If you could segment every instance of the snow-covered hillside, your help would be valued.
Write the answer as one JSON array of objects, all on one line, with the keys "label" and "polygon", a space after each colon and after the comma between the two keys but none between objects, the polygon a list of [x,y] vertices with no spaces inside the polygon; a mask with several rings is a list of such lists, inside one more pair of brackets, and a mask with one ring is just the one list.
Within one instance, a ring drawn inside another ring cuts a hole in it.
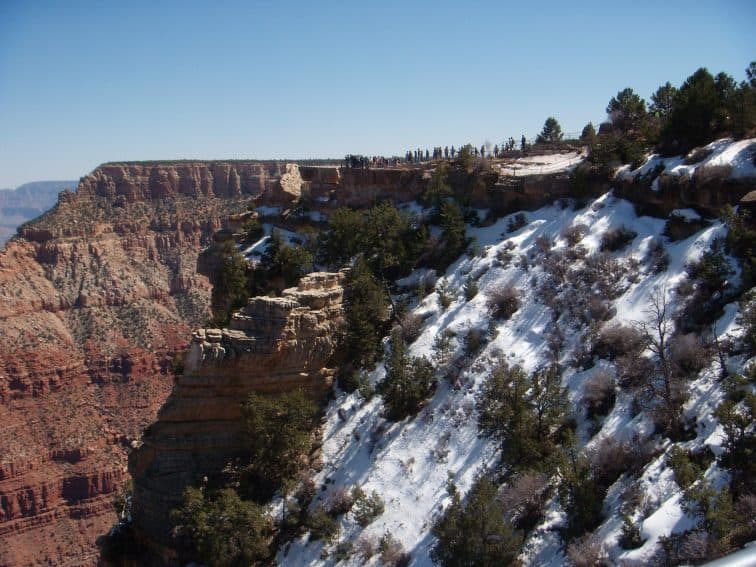
[{"label": "snow-covered hillside", "polygon": [[[622,251],[602,255],[612,293],[594,296],[607,308],[603,327],[648,320],[651,296],[662,294],[670,304],[676,302],[675,289],[684,278],[686,265],[700,258],[727,230],[718,219],[683,241],[671,242],[663,235],[665,220],[635,215],[632,204],[605,194],[580,210],[552,205],[526,214],[527,224],[511,233],[513,214],[485,228],[469,228],[468,234],[475,237],[480,249],[459,259],[439,278],[455,296],[449,308],[441,308],[437,291],[413,303],[412,312],[423,321],[420,335],[411,345],[410,354],[435,360],[440,376],[453,374],[453,381],[441,378],[434,396],[418,415],[395,424],[384,420],[381,396],[366,401],[359,392],[339,394],[329,406],[323,433],[322,468],[314,480],[322,489],[312,506],[328,501],[335,493],[358,485],[367,492],[376,491],[385,502],[385,511],[363,529],[349,513],[340,517],[340,531],[335,541],[327,546],[306,536],[279,550],[278,561],[287,565],[365,564],[365,560],[354,555],[339,562],[333,552],[339,542],[369,538],[377,541],[387,531],[412,555],[412,565],[431,565],[430,551],[435,541],[430,528],[449,501],[445,485],[451,478],[464,495],[479,474],[498,462],[497,442],[479,435],[476,406],[484,380],[501,361],[522,365],[528,372],[544,365],[549,357],[549,338],[558,327],[564,337],[558,360],[563,369],[562,384],[568,388],[580,444],[587,454],[604,439],[655,443],[655,455],[634,479],[624,474],[610,487],[604,506],[605,520],[595,533],[613,563],[644,564],[658,551],[658,538],[690,527],[693,522],[681,506],[681,492],[666,461],[672,441],[655,434],[651,416],[635,407],[634,396],[618,388],[616,404],[595,432],[582,410],[583,385],[592,375],[611,364],[596,358],[587,368],[575,362],[580,356],[586,325],[579,308],[555,314],[554,308],[564,309],[571,300],[570,270],[598,251],[604,233],[624,227],[636,234]],[[725,398],[718,365],[713,361],[688,385],[690,396],[684,407],[685,417],[698,425],[693,439],[679,444],[689,450],[707,446],[718,455],[724,436],[711,412]],[[557,530],[565,519],[556,494],[549,500],[543,520],[526,540],[521,558],[528,565],[562,565],[566,552]],[[640,548],[625,552],[617,543],[622,525],[623,495],[634,482],[641,488],[643,505],[633,511],[645,542]],[[514,286],[520,294],[521,306],[508,321],[493,319],[487,301],[501,286]],[[737,338],[742,331],[736,322],[737,303],[729,303],[715,326],[718,339]],[[550,293],[544,293],[554,284],[548,258],[565,257],[566,279]],[[471,329],[480,331],[485,343],[479,350],[465,354],[464,338]],[[658,270],[648,258],[661,241],[669,256],[668,266]],[[443,334],[453,334],[451,352],[441,358],[433,345]],[[477,281],[480,292],[468,302],[463,287],[470,276]],[[705,472],[715,486],[725,481],[715,462]],[[729,371],[741,370],[746,362],[741,355],[727,360]],[[380,365],[368,377],[374,385],[385,376],[384,366]],[[733,273],[738,273],[734,260],[730,259]],[[380,564],[376,556],[367,564]]]},{"label": "snow-covered hillside", "polygon": [[695,174],[705,176],[709,172],[733,179],[752,178],[756,177],[756,139],[747,139],[736,141],[726,138],[712,142],[704,147],[693,150],[686,156],[677,156],[665,158],[655,154],[649,156],[641,166],[634,170],[628,165],[623,166],[617,173],[619,178],[634,179],[651,176],[654,178],[652,189],[658,190],[659,180],[662,176],[683,177],[692,178]]}]

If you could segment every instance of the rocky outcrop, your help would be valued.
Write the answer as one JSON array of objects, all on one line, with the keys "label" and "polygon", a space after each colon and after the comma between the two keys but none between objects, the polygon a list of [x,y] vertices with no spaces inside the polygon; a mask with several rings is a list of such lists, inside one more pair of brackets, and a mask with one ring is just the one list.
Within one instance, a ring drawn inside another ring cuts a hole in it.
[{"label": "rocky outcrop", "polygon": [[228,329],[202,329],[195,331],[186,357],[184,374],[179,376],[171,394],[159,412],[157,422],[150,426],[141,445],[129,458],[129,469],[134,480],[132,515],[139,539],[170,561],[169,511],[180,506],[184,487],[221,472],[230,461],[247,453],[240,405],[251,391],[274,393],[303,388],[316,397],[331,386],[333,371],[327,365],[337,346],[343,328],[342,285],[344,272],[336,273],[315,273],[302,278],[297,288],[285,290],[281,297],[252,297],[243,309],[234,314]]},{"label": "rocky outcrop", "polygon": [[614,178],[615,196],[629,200],[637,204],[640,210],[648,214],[667,216],[671,211],[681,208],[694,208],[709,216],[717,216],[722,208],[726,204],[737,205],[756,185],[756,177],[741,177],[733,178],[729,176],[729,167],[716,167],[698,168],[692,176],[686,176],[662,174],[657,177],[653,174],[646,177],[628,178]]},{"label": "rocky outcrop", "polygon": [[43,181],[24,184],[14,190],[0,190],[0,247],[15,234],[17,227],[43,213],[55,204],[58,197],[58,193],[66,187],[72,187],[76,186],[76,181]]}]

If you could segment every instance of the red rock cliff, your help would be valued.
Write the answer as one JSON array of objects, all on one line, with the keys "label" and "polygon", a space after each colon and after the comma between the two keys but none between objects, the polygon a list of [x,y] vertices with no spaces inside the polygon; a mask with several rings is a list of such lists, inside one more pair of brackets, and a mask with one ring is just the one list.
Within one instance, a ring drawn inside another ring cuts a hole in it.
[{"label": "red rock cliff", "polygon": [[243,209],[252,197],[277,192],[280,165],[225,163],[191,163],[174,165],[116,164],[103,166],[81,180],[77,193],[64,192],[54,210],[21,228],[20,235],[0,253],[0,424],[0,565],[52,564],[93,565],[98,561],[95,540],[116,522],[111,501],[126,479],[126,448],[155,417],[172,386],[169,369],[173,354],[186,348],[191,330],[208,318],[210,287],[206,278],[195,273],[198,253],[232,213]]}]

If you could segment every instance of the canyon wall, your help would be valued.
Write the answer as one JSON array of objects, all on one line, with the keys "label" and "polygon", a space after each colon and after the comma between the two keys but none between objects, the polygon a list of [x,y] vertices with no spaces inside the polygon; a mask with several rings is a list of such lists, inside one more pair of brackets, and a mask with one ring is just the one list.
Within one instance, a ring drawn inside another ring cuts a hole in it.
[{"label": "canyon wall", "polygon": [[266,190],[275,194],[277,169],[270,166],[209,163],[181,166],[108,165],[83,178],[76,193],[64,192],[53,210],[24,226],[0,254],[0,424],[0,565],[54,564],[95,565],[99,554],[94,542],[117,521],[111,501],[127,477],[126,458],[130,445],[153,420],[172,387],[170,368],[174,355],[186,348],[192,330],[209,318],[210,284],[196,272],[197,256],[231,215]]},{"label": "canyon wall", "polygon": [[[117,520],[110,502],[127,477],[127,453],[138,444],[143,428],[152,423],[173,387],[170,367],[175,354],[186,350],[193,330],[209,318],[210,284],[197,270],[197,256],[219,230],[229,227],[229,217],[246,209],[247,204],[287,206],[301,197],[313,208],[327,212],[343,205],[368,206],[379,200],[409,201],[421,194],[429,178],[428,168],[360,169],[265,162],[186,162],[107,163],[82,179],[76,192],[63,191],[54,209],[21,227],[18,234],[0,254],[0,439],[0,565],[53,564],[95,565],[98,555],[95,543]],[[290,347],[262,347],[261,329],[280,343],[317,311],[300,292],[299,298],[250,304],[247,309],[258,314],[267,309],[267,317],[239,314],[227,332],[197,334],[191,344],[188,370],[163,413],[131,464],[144,495],[150,494],[167,509],[177,497],[149,478],[165,463],[158,450],[168,446],[167,459],[186,459],[186,452],[164,444],[164,432],[184,422],[171,414],[197,392],[201,398],[223,383],[234,400],[250,389],[280,388],[295,383],[318,388],[328,383],[320,358],[287,360]],[[473,195],[476,206],[492,206],[501,214],[521,208],[534,208],[575,191],[568,173],[502,180]],[[735,201],[748,186],[741,184],[731,189],[698,183],[694,190],[663,185],[661,193],[621,184],[617,192],[641,203],[662,200],[666,208],[693,204],[715,209],[722,201]],[[587,190],[593,193],[608,189],[607,181],[595,180]],[[254,378],[244,372],[250,356],[259,368]],[[302,322],[291,327],[291,314],[302,311]],[[187,470],[195,473],[205,466],[200,461]],[[246,376],[244,384],[233,385],[237,376]],[[147,511],[148,523],[159,513]]]},{"label": "canyon wall", "polygon": [[129,469],[134,481],[132,515],[138,540],[171,564],[177,561],[171,546],[169,511],[180,506],[184,488],[221,472],[228,463],[247,452],[240,405],[251,391],[274,393],[303,388],[318,398],[330,387],[334,371],[326,366],[334,353],[343,330],[344,318],[342,305],[344,272],[334,273],[313,273],[301,279],[297,288],[287,289],[279,298],[263,297],[251,298],[243,309],[233,314],[228,329],[200,329],[194,333],[185,361],[184,374],[179,376],[171,394],[143,438],[141,445],[129,457]]},{"label": "canyon wall", "polygon": [[147,425],[151,423],[172,389],[171,364],[175,354],[186,350],[192,331],[209,318],[210,288],[207,278],[197,273],[197,257],[216,232],[228,226],[229,216],[244,210],[252,199],[259,205],[285,206],[305,195],[325,211],[342,205],[365,206],[384,198],[410,200],[424,188],[422,170],[347,170],[331,166],[300,166],[275,162],[186,162],[107,163],[81,179],[76,192],[63,191],[55,207],[39,218],[22,226],[0,255],[0,433],[0,565],[53,564],[95,565],[99,554],[94,541],[116,523],[116,516],[111,503],[127,477],[126,455]]}]

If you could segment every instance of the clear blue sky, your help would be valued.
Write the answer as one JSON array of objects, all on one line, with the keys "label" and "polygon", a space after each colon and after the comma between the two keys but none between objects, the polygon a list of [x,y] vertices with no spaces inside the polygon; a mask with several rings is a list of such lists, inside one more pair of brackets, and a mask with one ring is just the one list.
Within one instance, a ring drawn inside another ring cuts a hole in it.
[{"label": "clear blue sky", "polygon": [[602,122],[607,102],[619,90],[629,85],[646,98],[665,80],[678,85],[699,66],[727,72],[742,81],[747,64],[756,57],[756,4],[755,0],[710,2],[638,1],[611,2],[397,1],[372,2],[352,1],[91,1],[0,0],[0,187],[13,187],[28,180],[78,178],[104,161],[183,158],[275,158],[342,157],[345,153],[396,154],[411,147],[500,141],[509,136],[535,136],[548,115],[555,115],[566,132],[578,131],[589,121]]}]

